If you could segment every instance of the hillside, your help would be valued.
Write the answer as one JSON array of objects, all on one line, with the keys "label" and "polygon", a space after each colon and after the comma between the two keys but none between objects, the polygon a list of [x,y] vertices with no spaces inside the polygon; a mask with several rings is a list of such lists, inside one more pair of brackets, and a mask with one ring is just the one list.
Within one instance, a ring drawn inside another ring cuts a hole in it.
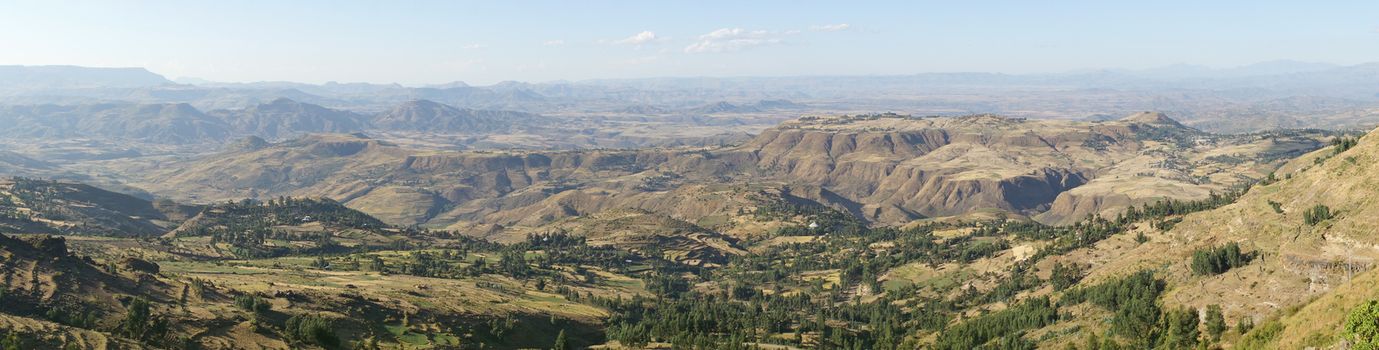
[{"label": "hillside", "polygon": [[34,159],[21,154],[9,151],[0,151],[0,174],[5,174],[11,176],[32,176],[38,173],[53,169],[53,165],[50,163]]},{"label": "hillside", "polygon": [[[65,239],[60,237],[42,236],[20,238],[0,234],[0,255],[5,261],[0,267],[5,275],[4,285],[0,290],[0,324],[11,337],[19,336],[19,348],[56,348],[63,346],[92,349],[110,347],[141,349],[140,343],[119,335],[95,331],[91,328],[118,328],[125,310],[124,303],[132,302],[131,295],[149,296],[167,300],[171,286],[144,279],[150,276],[148,271],[115,268],[105,269],[89,260],[70,254]],[[166,321],[143,318],[137,326],[131,321],[130,326],[148,327],[149,323]]]},{"label": "hillside", "polygon": [[[332,201],[297,198],[220,203],[203,208],[162,237],[130,237],[128,223],[113,219],[127,214],[157,215],[158,210],[176,210],[184,216],[191,209],[167,202],[158,205],[76,184],[17,179],[4,183],[6,229],[10,232],[60,232],[67,236],[0,234],[0,302],[0,324],[6,337],[0,345],[24,348],[220,349],[273,348],[339,349],[341,344],[377,342],[438,347],[483,343],[495,348],[529,348],[548,344],[558,331],[567,331],[572,344],[592,344],[603,339],[597,328],[607,312],[586,304],[646,294],[622,263],[675,264],[656,257],[591,246],[559,234],[544,234],[545,240],[504,245],[459,237],[454,233],[395,228]],[[325,324],[329,337],[301,336],[305,323]],[[13,227],[10,220],[19,220],[33,227]],[[65,214],[67,223],[50,219]]]},{"label": "hillside", "polygon": [[207,115],[187,104],[93,104],[89,105],[37,105],[0,107],[0,122],[10,126],[0,132],[0,137],[16,139],[38,139],[83,137],[141,141],[172,144],[186,144],[223,139],[234,132],[226,122]]},{"label": "hillside", "polygon": [[44,233],[93,234],[109,236],[159,236],[193,209],[174,204],[156,205],[148,201],[82,184],[20,178],[0,180],[0,233]]},{"label": "hillside", "polygon": [[804,198],[844,211],[870,223],[893,225],[920,219],[992,210],[1033,217],[1045,223],[1068,224],[1093,214],[1112,216],[1127,207],[1164,199],[1200,199],[1269,174],[1284,160],[1320,147],[1330,137],[1327,133],[1287,131],[1244,135],[1214,135],[1186,128],[1160,114],[1146,113],[1122,120],[1102,122],[1036,121],[990,116],[923,118],[892,115],[802,119],[764,132],[743,145],[714,148],[558,151],[444,152],[418,151],[352,136],[312,136],[259,149],[226,152],[146,175],[138,186],[162,195],[194,200],[214,200],[282,195],[329,197],[395,224],[459,228],[471,225],[540,226],[552,220],[617,208],[637,208],[691,222],[749,206],[726,207],[703,196],[715,196],[704,186],[753,184],[796,187]]},{"label": "hillside", "polygon": [[[182,260],[190,241],[154,242],[119,239],[75,239],[69,244],[86,256],[68,252],[68,240],[61,237],[26,237],[22,239],[0,235],[0,268],[7,276],[0,285],[0,323],[7,337],[1,344],[22,348],[133,349],[235,349],[256,348],[337,349],[349,344],[390,343],[389,347],[455,347],[465,344],[488,344],[488,348],[530,348],[549,344],[559,330],[569,332],[567,341],[580,347],[602,339],[596,327],[605,312],[580,302],[621,299],[644,294],[636,280],[598,268],[570,268],[571,264],[607,264],[610,259],[642,261],[635,256],[609,254],[603,250],[575,245],[532,247],[556,257],[562,249],[586,249],[579,254],[547,262],[541,267],[512,263],[514,250],[533,246],[521,245],[510,248],[481,242],[448,240],[430,250],[386,250],[315,258],[296,256],[271,259],[241,260],[216,257]],[[482,262],[484,258],[505,256],[490,266]],[[526,279],[542,279],[541,287],[531,286]]]},{"label": "hillside", "polygon": [[[1379,297],[1365,284],[1373,284],[1375,260],[1379,255],[1373,248],[1379,240],[1374,234],[1376,228],[1374,198],[1379,198],[1379,133],[1372,132],[1348,150],[1341,146],[1329,147],[1292,161],[1278,176],[1277,182],[1257,185],[1233,204],[1218,209],[1189,215],[1167,232],[1149,232],[1150,244],[1129,250],[1100,245],[1088,254],[1117,257],[1113,260],[1094,261],[1090,279],[1098,279],[1140,268],[1155,268],[1169,283],[1164,303],[1199,308],[1218,303],[1230,320],[1249,319],[1259,325],[1279,318],[1281,328],[1255,336],[1272,348],[1288,349],[1312,346],[1328,347],[1337,344],[1345,314],[1365,301]],[[1185,263],[1196,250],[1233,242],[1256,257],[1248,266],[1215,276],[1196,276]]]}]

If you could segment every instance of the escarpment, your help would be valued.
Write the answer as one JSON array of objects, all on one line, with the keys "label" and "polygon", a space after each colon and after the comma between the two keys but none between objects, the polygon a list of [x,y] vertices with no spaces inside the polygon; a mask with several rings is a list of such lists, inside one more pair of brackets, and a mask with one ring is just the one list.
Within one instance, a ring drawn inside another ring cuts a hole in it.
[{"label": "escarpment", "polygon": [[475,226],[537,227],[556,220],[616,209],[640,210],[688,222],[722,225],[758,208],[759,200],[745,200],[741,193],[771,189],[766,196],[786,196],[850,214],[873,224],[894,225],[928,217],[958,216],[975,211],[1005,212],[1050,223],[1062,223],[1091,215],[1113,215],[1127,206],[1162,199],[1195,199],[1268,174],[1278,161],[1261,155],[1319,147],[1318,136],[1302,132],[1244,136],[1211,135],[1182,126],[1161,115],[1135,115],[1128,119],[1101,122],[1039,121],[989,116],[913,118],[905,116],[805,118],[765,131],[740,146],[698,148],[601,149],[568,151],[419,152],[357,136],[317,135],[271,145],[230,151],[181,170],[149,175],[150,191],[161,188],[194,189],[164,194],[195,193],[202,199],[288,195],[329,197],[393,223],[462,229]]}]

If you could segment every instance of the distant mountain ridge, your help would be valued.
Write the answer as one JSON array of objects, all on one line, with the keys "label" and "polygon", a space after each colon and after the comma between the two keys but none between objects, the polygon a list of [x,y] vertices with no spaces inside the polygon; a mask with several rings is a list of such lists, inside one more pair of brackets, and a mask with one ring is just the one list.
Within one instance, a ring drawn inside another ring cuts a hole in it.
[{"label": "distant mountain ridge", "polygon": [[186,103],[135,104],[131,103],[110,103],[63,105],[22,105],[0,106],[0,122],[9,127],[0,130],[0,137],[46,139],[84,137],[95,137],[130,140],[167,144],[188,144],[208,142],[227,142],[247,136],[271,139],[284,139],[311,133],[348,133],[380,129],[384,130],[480,133],[503,131],[522,125],[535,126],[551,122],[549,118],[534,114],[510,111],[458,108],[426,100],[415,100],[400,104],[382,113],[368,115],[282,98],[241,109],[222,109],[203,112]]},{"label": "distant mountain ridge", "polygon": [[1247,132],[1296,125],[1330,128],[1369,127],[1379,123],[1379,91],[1372,84],[1379,65],[1374,63],[1344,66],[1296,61],[1273,61],[1231,68],[1178,65],[1136,70],[1106,69],[1039,74],[1008,74],[972,72],[866,76],[700,77],[605,79],[532,83],[508,81],[481,87],[458,82],[417,87],[394,84],[350,83],[311,84],[288,82],[226,83],[186,80],[195,84],[174,84],[143,70],[116,73],[90,68],[103,74],[139,76],[144,78],[117,79],[91,74],[88,80],[82,75],[33,72],[83,68],[77,67],[42,68],[20,67],[25,77],[42,76],[42,84],[4,83],[29,80],[0,79],[0,104],[79,104],[124,101],[132,103],[188,103],[204,111],[220,109],[245,109],[280,98],[373,114],[413,100],[428,100],[458,108],[514,111],[537,114],[593,113],[659,115],[747,113],[794,107],[759,105],[744,101],[791,101],[821,112],[888,111],[950,115],[989,113],[1027,117],[1049,116],[1064,119],[1080,119],[1094,113],[1121,114],[1150,109],[1173,112],[1186,124],[1212,131]]},{"label": "distant mountain ridge", "polygon": [[478,110],[450,106],[427,100],[412,100],[404,103],[374,117],[372,122],[376,127],[392,130],[430,131],[443,132],[487,132],[503,130],[522,124],[530,125],[537,122],[550,122],[548,118],[528,113],[510,111]]},{"label": "distant mountain ridge", "polygon": [[30,66],[0,65],[0,92],[7,90],[97,88],[124,88],[151,87],[173,83],[162,76],[151,72],[143,68],[101,68],[70,66]]}]

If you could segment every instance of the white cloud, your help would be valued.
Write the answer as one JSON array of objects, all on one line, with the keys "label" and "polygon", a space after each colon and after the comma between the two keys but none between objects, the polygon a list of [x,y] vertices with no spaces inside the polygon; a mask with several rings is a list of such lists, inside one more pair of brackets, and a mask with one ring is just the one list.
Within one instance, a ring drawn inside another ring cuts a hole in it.
[{"label": "white cloud", "polygon": [[691,53],[730,52],[757,47],[781,44],[784,40],[780,37],[791,33],[778,33],[762,30],[755,30],[751,31],[738,28],[722,28],[706,34],[699,36],[698,41],[684,48],[684,52]]},{"label": "white cloud", "polygon": [[462,48],[465,49],[469,50],[486,48],[488,46],[483,44],[479,44],[475,43],[477,44],[471,44],[463,46]]},{"label": "white cloud", "polygon": [[627,38],[619,40],[613,41],[612,44],[629,45],[642,45],[654,41],[658,39],[657,35],[651,31],[643,31]]},{"label": "white cloud", "polygon": [[850,29],[850,25],[845,23],[841,23],[839,24],[834,24],[820,25],[811,27],[811,30],[817,31],[830,32],[844,31]]},{"label": "white cloud", "polygon": [[565,40],[548,40],[543,43],[544,46],[561,46],[565,44]]}]

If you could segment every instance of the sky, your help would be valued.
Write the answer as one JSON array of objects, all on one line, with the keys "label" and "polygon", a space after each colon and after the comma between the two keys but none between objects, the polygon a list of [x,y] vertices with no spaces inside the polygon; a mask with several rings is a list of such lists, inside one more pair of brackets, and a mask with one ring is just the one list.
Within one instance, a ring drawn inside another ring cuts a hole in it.
[{"label": "sky", "polygon": [[142,67],[171,78],[193,78],[229,82],[279,81],[396,83],[418,85],[460,81],[481,85],[511,80],[528,82],[655,77],[842,75],[879,75],[949,72],[1041,73],[1113,68],[1139,69],[1175,64],[1193,64],[1225,68],[1281,59],[1352,65],[1379,60],[1379,1],[598,1],[137,1],[50,1],[7,0],[0,4],[0,65],[72,65],[106,67]]}]

